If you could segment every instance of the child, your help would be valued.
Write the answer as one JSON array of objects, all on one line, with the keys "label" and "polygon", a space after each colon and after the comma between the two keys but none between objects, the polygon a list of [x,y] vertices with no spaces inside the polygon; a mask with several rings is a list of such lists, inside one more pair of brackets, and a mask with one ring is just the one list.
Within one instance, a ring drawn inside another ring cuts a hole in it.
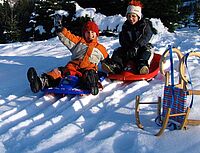
[{"label": "child", "polygon": [[87,89],[91,90],[91,94],[97,95],[99,91],[98,86],[98,76],[97,72],[98,68],[98,63],[108,57],[108,54],[104,46],[98,43],[97,37],[99,36],[99,31],[98,27],[95,22],[89,21],[84,25],[82,31],[83,37],[76,36],[72,34],[69,30],[61,26],[61,21],[56,21],[56,28],[58,36],[61,42],[69,49],[72,54],[71,58],[72,60],[64,67],[60,67],[56,68],[49,72],[44,73],[40,76],[37,75],[36,71],[33,67],[29,68],[27,74],[28,80],[30,83],[31,90],[35,93],[39,92],[42,88],[55,87],[59,85],[60,79],[68,75],[75,75],[81,78],[82,82]]},{"label": "child", "polygon": [[122,27],[122,30],[119,35],[119,40],[121,47],[115,49],[111,58],[111,61],[109,58],[105,60],[106,61],[102,64],[102,68],[106,71],[110,73],[120,73],[125,68],[124,64],[128,61],[132,60],[136,65],[136,71],[140,74],[148,74],[149,72],[149,65],[152,59],[153,55],[152,47],[150,43],[149,42],[153,34],[151,25],[149,20],[142,18],[142,3],[138,1],[132,1],[129,4],[127,8],[126,16],[127,20],[125,22]]}]

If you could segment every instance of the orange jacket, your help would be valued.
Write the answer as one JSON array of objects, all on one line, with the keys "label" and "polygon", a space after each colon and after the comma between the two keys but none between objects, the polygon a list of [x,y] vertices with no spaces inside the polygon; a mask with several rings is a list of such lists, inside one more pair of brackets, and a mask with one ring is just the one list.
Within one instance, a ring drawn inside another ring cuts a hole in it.
[{"label": "orange jacket", "polygon": [[98,43],[97,38],[92,41],[93,42],[87,43],[83,37],[80,37],[73,34],[68,30],[65,28],[63,28],[62,32],[58,33],[59,38],[62,43],[69,49],[72,54],[71,59],[72,59],[71,63],[72,62],[78,63],[78,67],[81,69],[91,69],[98,70],[98,66],[99,62],[103,60],[108,57],[108,54],[104,46]]}]

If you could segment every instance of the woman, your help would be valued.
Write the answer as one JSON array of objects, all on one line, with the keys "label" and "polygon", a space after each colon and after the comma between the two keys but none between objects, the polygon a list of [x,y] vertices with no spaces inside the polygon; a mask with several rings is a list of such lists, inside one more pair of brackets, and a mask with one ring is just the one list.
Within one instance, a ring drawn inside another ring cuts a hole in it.
[{"label": "woman", "polygon": [[127,20],[125,22],[122,27],[122,30],[119,35],[119,40],[121,47],[115,49],[111,58],[110,60],[108,57],[102,65],[102,68],[106,71],[110,73],[119,73],[125,69],[127,61],[133,61],[136,65],[136,70],[132,71],[136,71],[140,74],[148,74],[149,72],[149,66],[151,61],[153,57],[153,53],[152,46],[149,42],[153,34],[152,29],[152,27],[150,21],[142,17],[142,8],[143,6],[141,2],[137,1],[131,1],[128,6],[127,9],[126,16]]}]

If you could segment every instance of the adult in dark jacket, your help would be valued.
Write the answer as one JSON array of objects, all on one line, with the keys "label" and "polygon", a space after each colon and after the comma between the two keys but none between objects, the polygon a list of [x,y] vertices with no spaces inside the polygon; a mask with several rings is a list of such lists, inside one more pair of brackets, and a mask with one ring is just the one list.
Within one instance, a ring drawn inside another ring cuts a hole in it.
[{"label": "adult in dark jacket", "polygon": [[125,63],[130,60],[136,63],[136,70],[133,70],[141,74],[145,74],[149,73],[149,66],[153,56],[153,50],[152,46],[149,42],[153,34],[151,23],[148,19],[142,18],[142,12],[141,14],[142,7],[142,3],[137,1],[138,2],[132,1],[127,8],[126,16],[127,20],[125,22],[122,27],[122,30],[119,35],[119,40],[121,47],[115,49],[111,58],[111,61],[108,57],[105,61],[102,66],[105,71],[112,73],[120,73],[125,67]]}]

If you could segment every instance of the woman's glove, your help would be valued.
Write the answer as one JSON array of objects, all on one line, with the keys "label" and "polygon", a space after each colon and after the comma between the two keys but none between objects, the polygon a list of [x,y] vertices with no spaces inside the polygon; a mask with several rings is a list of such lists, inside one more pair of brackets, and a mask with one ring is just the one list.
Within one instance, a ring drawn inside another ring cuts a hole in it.
[{"label": "woman's glove", "polygon": [[137,47],[134,47],[132,48],[128,50],[127,49],[126,56],[128,59],[136,57],[138,49]]}]

